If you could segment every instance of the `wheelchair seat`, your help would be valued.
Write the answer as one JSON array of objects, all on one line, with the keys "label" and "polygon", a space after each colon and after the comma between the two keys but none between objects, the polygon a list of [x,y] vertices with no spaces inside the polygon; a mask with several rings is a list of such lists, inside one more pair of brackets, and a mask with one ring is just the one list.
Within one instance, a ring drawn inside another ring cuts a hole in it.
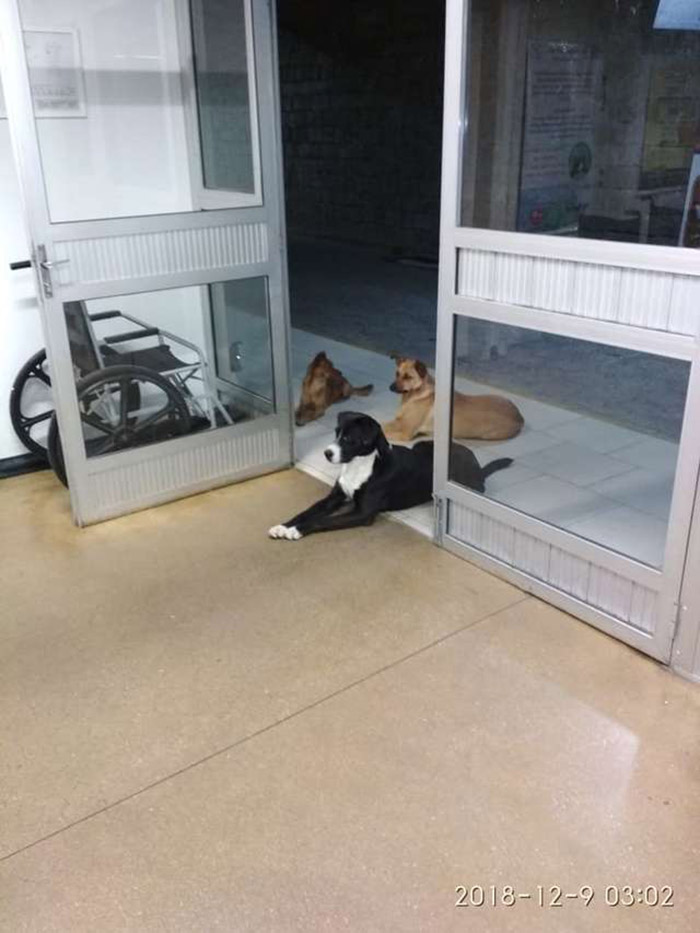
[{"label": "wheelchair seat", "polygon": [[189,365],[174,355],[168,345],[163,344],[150,347],[129,351],[120,350],[116,351],[113,347],[103,346],[101,350],[104,359],[111,365],[130,365],[139,366],[154,370],[161,373],[184,368]]}]

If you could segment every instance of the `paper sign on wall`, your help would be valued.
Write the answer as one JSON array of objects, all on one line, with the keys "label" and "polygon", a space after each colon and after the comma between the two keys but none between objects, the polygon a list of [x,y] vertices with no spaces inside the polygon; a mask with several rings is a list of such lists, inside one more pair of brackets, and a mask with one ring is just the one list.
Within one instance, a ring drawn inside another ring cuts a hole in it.
[{"label": "paper sign on wall", "polygon": [[589,200],[594,178],[594,142],[595,122],[601,94],[602,60],[591,48],[580,44],[539,40],[531,40],[528,44],[525,119],[517,230],[529,232],[563,232],[576,229],[581,205]]},{"label": "paper sign on wall", "polygon": [[696,90],[700,84],[700,63],[694,59],[682,60],[661,58],[654,61],[651,73],[646,118],[640,187],[644,189],[667,187],[681,187],[685,182],[700,124],[700,99]]},{"label": "paper sign on wall", "polygon": [[[34,107],[35,117],[86,117],[85,95],[82,64],[77,29],[56,29],[52,30],[24,30],[24,39]],[[7,117],[4,101],[0,88],[0,117]]]}]

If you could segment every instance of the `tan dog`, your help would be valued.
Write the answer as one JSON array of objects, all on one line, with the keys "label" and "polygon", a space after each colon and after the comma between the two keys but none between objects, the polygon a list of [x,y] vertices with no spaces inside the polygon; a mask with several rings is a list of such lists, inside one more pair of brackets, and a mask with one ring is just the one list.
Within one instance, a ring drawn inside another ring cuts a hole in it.
[{"label": "tan dog", "polygon": [[[435,390],[434,380],[423,363],[418,360],[392,355],[396,362],[396,379],[389,389],[402,395],[399,412],[394,420],[383,425],[384,434],[391,440],[407,442],[420,434],[433,434]],[[455,392],[453,398],[453,437],[492,440],[501,440],[511,438],[518,434],[522,428],[524,420],[517,407],[506,398],[494,395],[466,395]]]},{"label": "tan dog", "polygon": [[355,396],[367,396],[373,391],[373,384],[357,387],[352,386],[339,370],[335,368],[324,352],[319,352],[309,364],[302,386],[300,402],[295,411],[295,422],[298,427],[321,417],[331,404]]}]

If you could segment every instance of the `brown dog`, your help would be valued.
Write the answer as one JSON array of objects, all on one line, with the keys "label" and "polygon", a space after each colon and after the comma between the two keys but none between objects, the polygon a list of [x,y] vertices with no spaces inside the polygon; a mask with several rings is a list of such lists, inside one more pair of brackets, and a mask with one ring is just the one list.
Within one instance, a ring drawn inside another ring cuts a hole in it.
[{"label": "brown dog", "polygon": [[372,384],[359,387],[352,386],[339,370],[335,368],[324,352],[319,352],[309,364],[302,386],[300,402],[295,411],[295,422],[298,427],[321,417],[331,404],[355,396],[368,396],[374,388]]},{"label": "brown dog", "polygon": [[[382,425],[386,437],[393,440],[406,442],[421,434],[432,434],[435,396],[434,380],[423,363],[417,360],[393,355],[396,362],[396,379],[389,389],[402,395],[401,406],[395,420]],[[452,413],[453,437],[492,440],[501,440],[511,438],[518,434],[522,428],[524,420],[517,407],[508,399],[494,395],[466,395],[454,392]]]}]

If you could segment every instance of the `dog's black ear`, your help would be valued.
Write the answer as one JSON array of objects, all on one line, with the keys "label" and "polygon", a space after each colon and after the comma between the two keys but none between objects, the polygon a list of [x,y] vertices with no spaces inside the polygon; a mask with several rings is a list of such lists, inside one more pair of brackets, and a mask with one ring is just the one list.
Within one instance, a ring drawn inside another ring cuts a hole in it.
[{"label": "dog's black ear", "polygon": [[391,445],[389,443],[380,426],[379,427],[376,442],[376,447],[380,459],[386,457],[389,453],[391,449]]},{"label": "dog's black ear", "polygon": [[380,458],[386,457],[390,450],[390,446],[384,434],[380,424],[373,418],[366,416],[367,428],[366,441],[374,446],[377,451]]},{"label": "dog's black ear", "polygon": [[337,419],[337,424],[339,428],[345,427],[348,423],[353,421],[360,417],[362,417],[361,413],[350,411],[339,412]]},{"label": "dog's black ear", "polygon": [[425,379],[428,373],[426,365],[422,362],[417,360],[414,365],[416,371],[420,378]]}]

